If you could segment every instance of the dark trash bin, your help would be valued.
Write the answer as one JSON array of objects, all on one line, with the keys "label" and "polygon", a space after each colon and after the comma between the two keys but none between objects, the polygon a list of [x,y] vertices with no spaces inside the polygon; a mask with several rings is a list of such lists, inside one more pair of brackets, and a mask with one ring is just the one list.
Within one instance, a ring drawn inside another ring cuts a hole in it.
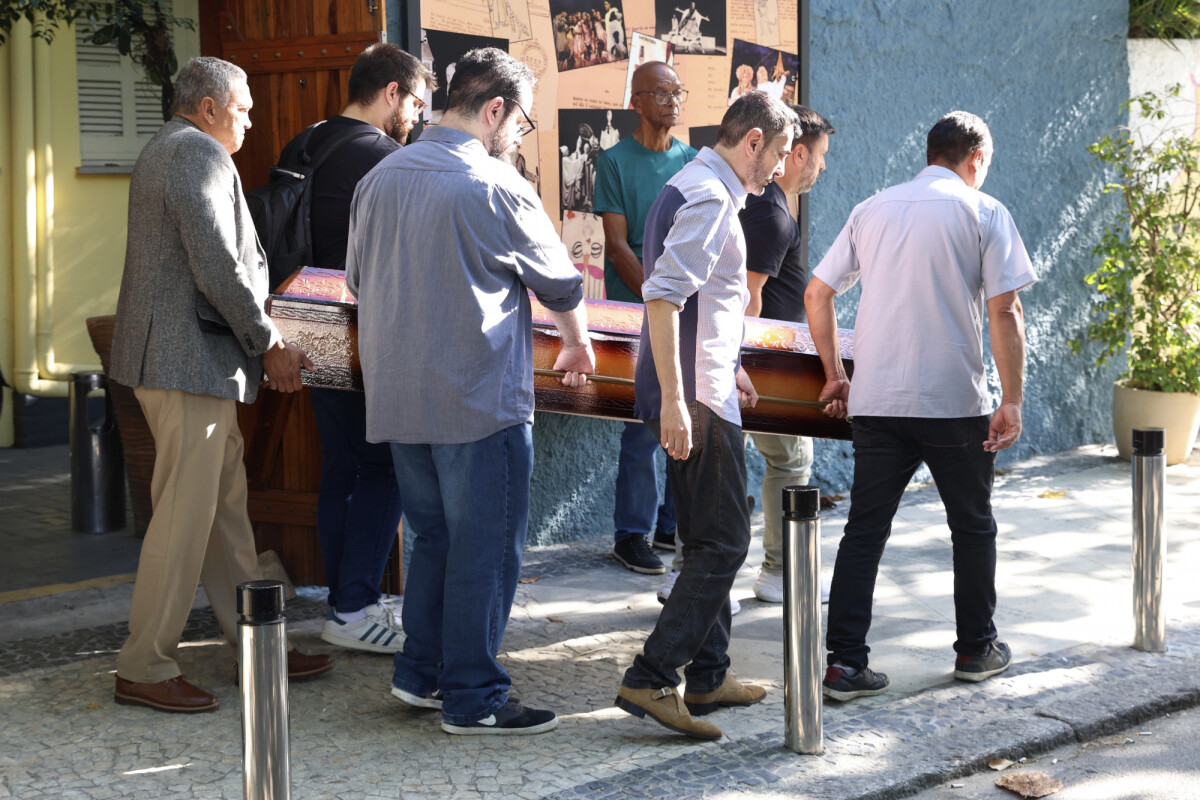
[{"label": "dark trash bin", "polygon": [[125,496],[123,450],[115,421],[111,399],[106,391],[103,418],[95,427],[88,418],[88,397],[91,392],[105,388],[106,382],[104,372],[85,371],[72,373],[69,394],[70,417],[71,505],[72,529],[77,532],[98,533],[117,530],[125,526]]}]

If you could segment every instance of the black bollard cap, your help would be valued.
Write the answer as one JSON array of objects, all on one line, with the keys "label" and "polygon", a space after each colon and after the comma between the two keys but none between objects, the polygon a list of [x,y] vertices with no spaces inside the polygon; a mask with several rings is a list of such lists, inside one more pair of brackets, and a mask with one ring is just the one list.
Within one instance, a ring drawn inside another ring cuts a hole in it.
[{"label": "black bollard cap", "polygon": [[237,610],[242,624],[260,624],[277,622],[283,619],[284,598],[282,582],[262,579],[239,584],[237,591]]},{"label": "black bollard cap", "polygon": [[784,518],[794,520],[813,520],[818,518],[819,506],[819,489],[815,486],[786,486],[782,492],[782,497]]},{"label": "black bollard cap", "polygon": [[1132,446],[1134,455],[1159,455],[1164,452],[1165,444],[1165,432],[1163,428],[1135,428],[1132,433]]}]

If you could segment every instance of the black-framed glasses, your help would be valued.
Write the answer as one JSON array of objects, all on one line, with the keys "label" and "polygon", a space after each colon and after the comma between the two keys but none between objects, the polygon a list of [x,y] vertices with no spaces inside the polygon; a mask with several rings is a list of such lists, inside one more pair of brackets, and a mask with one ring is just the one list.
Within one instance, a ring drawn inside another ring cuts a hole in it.
[{"label": "black-framed glasses", "polygon": [[671,92],[659,91],[661,92],[643,91],[636,92],[636,94],[650,94],[653,96],[655,103],[661,106],[667,106],[673,99],[681,105],[686,102],[688,95],[688,90],[682,89]]},{"label": "black-framed glasses", "polygon": [[514,104],[521,113],[525,123],[518,128],[517,135],[523,137],[527,135],[535,130],[535,125],[531,120],[521,105],[517,100],[510,98],[501,98]]}]

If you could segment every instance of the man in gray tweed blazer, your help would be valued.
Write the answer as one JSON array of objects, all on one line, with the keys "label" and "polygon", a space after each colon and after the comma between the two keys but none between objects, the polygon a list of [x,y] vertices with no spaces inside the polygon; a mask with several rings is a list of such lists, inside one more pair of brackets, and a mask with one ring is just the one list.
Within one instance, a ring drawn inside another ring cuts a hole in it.
[{"label": "man in gray tweed blazer", "polygon": [[[301,388],[300,368],[313,366],[301,349],[284,341],[265,311],[269,276],[231,155],[242,146],[252,103],[244,71],[226,61],[206,57],[189,60],[177,77],[172,118],[142,150],[130,182],[128,242],[113,339],[111,380],[133,387],[155,440],[156,460],[152,483],[153,513],[141,551],[129,623],[130,635],[118,656],[115,701],[175,712],[211,711],[220,705],[215,697],[184,680],[174,656],[201,579],[217,619],[231,645],[237,637],[236,585],[260,577],[253,535],[246,511],[247,484],[242,460],[243,442],[237,423],[236,402],[253,402],[264,377],[270,388],[291,393]],[[309,656],[289,652],[289,674],[293,679],[327,672],[334,665],[328,656]]]}]

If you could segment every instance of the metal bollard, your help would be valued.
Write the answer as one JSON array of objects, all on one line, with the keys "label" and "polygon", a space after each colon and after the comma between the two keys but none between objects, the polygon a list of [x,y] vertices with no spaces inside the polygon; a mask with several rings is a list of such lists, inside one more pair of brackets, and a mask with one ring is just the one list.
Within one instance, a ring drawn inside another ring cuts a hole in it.
[{"label": "metal bollard", "polygon": [[1132,479],[1133,493],[1133,541],[1132,546],[1134,619],[1135,625],[1134,648],[1148,652],[1165,652],[1165,618],[1162,600],[1164,560],[1164,509],[1165,475],[1164,430],[1160,428],[1133,429]]},{"label": "metal bollard", "polygon": [[119,530],[125,526],[125,492],[123,452],[109,395],[105,394],[105,418],[98,427],[91,427],[88,416],[88,397],[91,392],[105,388],[106,380],[103,372],[84,371],[72,373],[69,388],[69,445],[71,468],[71,507],[72,529],[79,532],[98,533]]},{"label": "metal bollard", "polygon": [[819,489],[814,486],[790,486],[783,489],[784,607],[785,747],[796,753],[819,754],[823,752],[822,688],[823,672],[821,618]]},{"label": "metal bollard", "polygon": [[276,581],[257,580],[239,584],[237,599],[239,637],[238,656],[239,679],[242,693],[244,796],[247,800],[290,800],[289,723],[288,700],[287,643],[283,610],[283,583]]}]

